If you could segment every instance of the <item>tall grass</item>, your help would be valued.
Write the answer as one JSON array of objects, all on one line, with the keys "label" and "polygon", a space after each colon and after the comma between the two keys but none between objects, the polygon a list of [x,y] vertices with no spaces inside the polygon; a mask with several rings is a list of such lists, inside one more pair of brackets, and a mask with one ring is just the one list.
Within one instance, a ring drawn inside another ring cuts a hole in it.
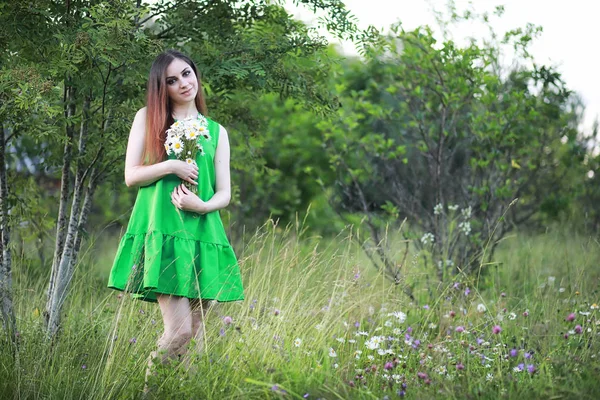
[{"label": "tall grass", "polygon": [[[479,280],[458,276],[451,282],[435,283],[435,271],[425,270],[414,253],[405,267],[406,282],[414,285],[416,302],[410,302],[399,288],[374,270],[347,231],[327,240],[292,227],[285,229],[268,224],[236,248],[242,270],[246,301],[222,304],[213,307],[205,322],[208,336],[204,353],[193,354],[194,373],[186,372],[178,362],[159,369],[154,398],[243,399],[286,398],[419,398],[594,398],[600,389],[598,370],[600,320],[596,303],[600,303],[599,282],[600,243],[590,238],[559,230],[534,236],[517,234],[504,240],[497,253],[496,264],[486,267]],[[24,262],[15,266],[15,295],[20,341],[19,363],[15,364],[7,345],[0,350],[0,398],[39,399],[141,398],[147,359],[163,329],[158,305],[134,300],[105,286],[119,237],[103,235],[91,239],[73,280],[58,341],[52,345],[45,340],[41,312],[45,304],[46,276]],[[223,317],[230,316],[234,323],[225,324]]]}]

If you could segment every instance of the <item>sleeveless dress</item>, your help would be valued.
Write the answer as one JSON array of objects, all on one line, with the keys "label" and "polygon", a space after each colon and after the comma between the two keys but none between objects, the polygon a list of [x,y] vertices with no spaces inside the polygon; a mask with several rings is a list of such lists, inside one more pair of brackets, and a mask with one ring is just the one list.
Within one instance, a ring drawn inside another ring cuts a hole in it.
[{"label": "sleeveless dress", "polygon": [[[183,181],[174,174],[169,174],[149,185],[140,187],[125,234],[120,241],[108,281],[108,287],[130,293],[133,298],[156,303],[158,293],[174,295],[198,299],[209,299],[225,302],[244,300],[243,288],[239,266],[233,250],[228,240],[218,210],[203,215],[177,209],[171,201],[171,192]],[[209,118],[198,116],[207,120],[210,138],[198,138],[204,149],[204,156],[199,150],[196,160],[198,167],[198,196],[206,202],[214,195],[216,182],[214,158],[219,136],[220,125]],[[175,159],[175,155],[168,155],[169,159]]]}]

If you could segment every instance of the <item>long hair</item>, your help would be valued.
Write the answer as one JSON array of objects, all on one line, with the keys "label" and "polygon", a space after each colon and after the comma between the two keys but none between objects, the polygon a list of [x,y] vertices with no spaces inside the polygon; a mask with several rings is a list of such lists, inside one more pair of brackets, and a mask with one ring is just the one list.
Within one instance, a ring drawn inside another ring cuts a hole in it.
[{"label": "long hair", "polygon": [[190,58],[178,51],[174,50],[167,50],[157,56],[153,62],[151,67],[147,84],[147,100],[146,105],[147,109],[146,122],[146,137],[142,160],[144,164],[153,164],[163,160],[166,155],[164,145],[166,138],[166,131],[174,122],[172,114],[172,105],[166,87],[166,72],[167,68],[174,59],[179,59],[190,65],[198,80],[198,90],[195,99],[195,103],[198,110],[202,115],[207,116],[208,112],[202,87],[201,79],[195,64]]}]

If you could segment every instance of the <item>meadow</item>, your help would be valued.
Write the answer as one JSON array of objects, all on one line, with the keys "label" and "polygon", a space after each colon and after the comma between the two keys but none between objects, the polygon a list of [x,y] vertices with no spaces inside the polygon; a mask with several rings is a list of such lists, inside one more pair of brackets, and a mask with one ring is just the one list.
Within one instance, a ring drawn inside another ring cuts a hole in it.
[{"label": "meadow", "polygon": [[[516,399],[594,399],[600,391],[600,309],[600,267],[600,244],[597,239],[558,226],[536,235],[517,231],[502,242],[491,265],[484,266],[476,276],[457,275],[441,284],[433,271],[424,268],[419,254],[412,250],[404,267],[405,282],[414,286],[414,302],[374,269],[347,230],[328,240],[291,226],[286,229],[269,224],[245,238],[236,248],[244,280],[245,298],[244,302],[216,304],[206,320],[207,340],[204,352],[193,354],[194,371],[186,371],[179,362],[158,369],[150,399],[393,399],[397,398]],[[20,345],[19,357],[15,364],[6,345],[0,351],[0,399],[141,399],[147,359],[163,329],[158,305],[131,299],[128,295],[105,287],[119,235],[100,234],[90,240],[73,279],[59,340],[52,346],[44,338],[43,310],[48,273],[25,263],[15,265],[14,283]]]}]

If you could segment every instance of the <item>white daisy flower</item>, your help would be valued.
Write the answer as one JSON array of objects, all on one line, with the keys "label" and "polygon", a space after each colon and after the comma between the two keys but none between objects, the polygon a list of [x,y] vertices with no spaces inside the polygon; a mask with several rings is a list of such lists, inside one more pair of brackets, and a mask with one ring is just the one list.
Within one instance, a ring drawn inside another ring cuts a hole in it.
[{"label": "white daisy flower", "polygon": [[294,345],[297,347],[300,347],[301,343],[302,345],[302,340],[300,338],[296,338],[294,341]]},{"label": "white daisy flower", "polygon": [[334,349],[332,348],[330,348],[329,351],[329,356],[332,357],[336,357],[337,355]]},{"label": "white daisy flower", "polygon": [[178,138],[176,138],[172,141],[171,146],[171,147],[173,151],[176,155],[180,154],[183,150],[183,146],[184,148],[182,141]]},{"label": "white daisy flower", "polygon": [[479,313],[483,313],[487,310],[485,305],[481,303],[477,305],[477,310]]}]

